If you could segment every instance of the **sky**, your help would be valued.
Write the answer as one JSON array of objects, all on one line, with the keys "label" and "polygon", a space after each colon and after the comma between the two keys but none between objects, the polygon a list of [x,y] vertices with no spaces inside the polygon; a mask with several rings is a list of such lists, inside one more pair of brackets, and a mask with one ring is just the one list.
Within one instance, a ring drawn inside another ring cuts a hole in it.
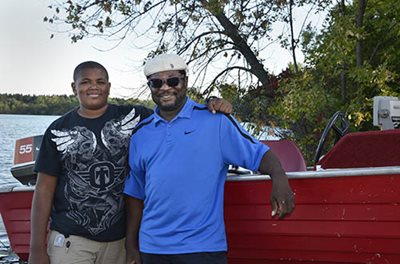
[{"label": "sky", "polygon": [[[67,33],[58,33],[47,24],[43,22],[43,17],[53,15],[52,11],[46,7],[55,1],[49,0],[0,0],[0,76],[1,80],[0,93],[17,93],[35,95],[48,95],[55,94],[60,95],[64,94],[72,95],[71,89],[72,73],[76,65],[83,61],[94,60],[104,65],[109,72],[112,85],[110,96],[115,97],[125,97],[134,96],[142,84],[146,82],[139,65],[147,53],[136,50],[128,45],[130,43],[124,43],[116,48],[106,52],[101,51],[97,49],[109,49],[115,44],[99,39],[85,39],[77,43],[72,44]],[[50,40],[50,35],[54,33],[54,38]]]},{"label": "sky", "polygon": [[[48,7],[55,0],[0,0],[0,76],[1,80],[0,93],[39,95],[72,95],[71,85],[72,73],[75,66],[84,61],[93,60],[102,64],[108,69],[112,85],[110,96],[124,98],[137,97],[142,92],[145,81],[141,65],[147,53],[146,51],[135,49],[127,40],[115,48],[110,49],[114,44],[101,39],[91,38],[82,40],[77,43],[71,43],[67,33],[57,32],[42,20],[46,16],[52,16],[52,11]],[[266,66],[271,72],[278,73],[291,61],[290,53],[276,47],[268,55]],[[300,53],[298,59],[301,63],[302,57]],[[50,34],[54,34],[54,38],[50,39]],[[99,50],[109,50],[105,52]]]}]

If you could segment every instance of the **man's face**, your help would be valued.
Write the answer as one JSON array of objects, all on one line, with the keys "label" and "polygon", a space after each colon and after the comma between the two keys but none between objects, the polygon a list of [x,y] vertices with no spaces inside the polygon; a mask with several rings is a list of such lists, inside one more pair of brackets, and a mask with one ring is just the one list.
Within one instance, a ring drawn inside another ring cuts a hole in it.
[{"label": "man's face", "polygon": [[161,112],[171,112],[178,113],[183,106],[185,102],[186,98],[187,82],[187,78],[178,71],[166,71],[153,74],[148,77],[149,84],[152,96],[153,101],[157,104]]},{"label": "man's face", "polygon": [[107,105],[107,102],[111,84],[108,81],[107,75],[102,69],[92,68],[88,68],[80,71],[74,83],[72,83],[72,87],[75,95],[77,96],[80,103],[80,107],[86,110],[97,110]]}]

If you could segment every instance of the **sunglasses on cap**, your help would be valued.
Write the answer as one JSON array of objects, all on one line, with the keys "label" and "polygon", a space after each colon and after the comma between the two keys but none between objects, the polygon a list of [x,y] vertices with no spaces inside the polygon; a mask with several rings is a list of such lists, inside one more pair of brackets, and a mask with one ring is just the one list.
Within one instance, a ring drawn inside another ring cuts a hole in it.
[{"label": "sunglasses on cap", "polygon": [[158,89],[162,87],[165,82],[168,86],[173,87],[178,86],[181,80],[185,79],[181,77],[172,77],[165,80],[156,78],[149,79],[148,82],[148,86],[151,88]]}]

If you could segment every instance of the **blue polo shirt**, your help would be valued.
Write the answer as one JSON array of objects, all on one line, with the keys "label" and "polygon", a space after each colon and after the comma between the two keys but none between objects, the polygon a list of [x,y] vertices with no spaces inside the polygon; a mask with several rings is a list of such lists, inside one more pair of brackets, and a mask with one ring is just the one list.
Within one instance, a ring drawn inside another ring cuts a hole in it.
[{"label": "blue polo shirt", "polygon": [[140,251],[145,253],[160,254],[175,254],[223,251],[227,250],[223,211],[224,184],[229,164],[236,165],[253,170],[258,170],[260,162],[268,147],[251,137],[238,123],[232,116],[221,114],[211,114],[206,107],[187,98],[184,107],[174,119],[168,122],[161,118],[157,113],[157,108],[153,115],[141,122],[133,133],[130,144],[129,162],[131,170],[126,182],[124,192],[127,195],[144,200],[144,207],[142,221],[139,234]]}]

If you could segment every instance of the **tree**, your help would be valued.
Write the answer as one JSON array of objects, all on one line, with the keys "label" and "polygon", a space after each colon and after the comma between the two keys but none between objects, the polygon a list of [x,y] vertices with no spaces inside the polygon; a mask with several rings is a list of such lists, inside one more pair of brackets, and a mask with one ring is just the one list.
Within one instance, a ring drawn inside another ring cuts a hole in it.
[{"label": "tree", "polygon": [[[400,96],[400,67],[398,63],[400,56],[400,7],[397,0],[339,0],[335,1],[313,0],[278,0],[274,1],[256,0],[160,0],[156,1],[128,0],[68,0],[59,6],[53,5],[54,17],[44,19],[49,22],[68,24],[73,42],[89,36],[98,36],[122,40],[131,38],[138,39],[143,45],[154,44],[150,57],[158,53],[172,51],[186,56],[191,68],[196,75],[194,85],[198,87],[204,87],[203,94],[216,89],[225,97],[232,98],[236,108],[240,111],[237,115],[243,120],[270,124],[287,128],[294,132],[295,141],[300,144],[309,163],[312,159],[316,144],[327,120],[337,110],[345,112],[351,122],[351,130],[372,130],[372,98],[376,95]],[[274,40],[293,52],[293,64],[278,76],[273,76],[264,65],[263,53]],[[311,12],[317,12],[324,9],[329,11],[322,33],[317,32],[310,23],[305,23],[300,37],[292,30],[293,10],[307,4],[311,5]],[[287,23],[289,30],[276,38],[271,35],[273,25],[279,22]],[[306,58],[304,65],[297,65],[295,52],[300,46]],[[193,91],[198,97],[201,93]]]},{"label": "tree", "polygon": [[[56,13],[50,18],[44,20],[52,23],[68,24],[73,43],[91,35],[122,40],[129,38],[140,39],[144,46],[150,43],[155,44],[149,56],[160,53],[170,51],[187,55],[191,68],[197,75],[193,86],[205,88],[202,93],[207,93],[216,88],[215,84],[232,81],[239,87],[262,86],[268,96],[273,99],[275,91],[271,83],[271,75],[263,64],[264,60],[260,54],[274,41],[270,34],[274,23],[281,21],[288,23],[286,8],[290,4],[290,13],[295,5],[301,6],[307,3],[312,3],[322,7],[331,1],[325,0],[272,1],[258,0],[160,0],[156,1],[104,0],[69,0],[59,5],[50,6]],[[294,38],[292,34],[292,47],[294,52]]]},{"label": "tree", "polygon": [[[330,11],[325,27],[321,34],[316,34],[310,30],[303,35],[303,49],[306,55],[306,63],[298,75],[291,75],[291,78],[281,82],[280,88],[284,95],[271,110],[276,114],[284,117],[280,125],[291,129],[306,155],[309,162],[311,162],[315,148],[325,124],[330,116],[338,110],[345,112],[351,123],[351,131],[361,131],[375,129],[372,125],[372,101],[374,96],[381,95],[400,96],[400,67],[397,62],[400,58],[400,52],[398,48],[400,44],[400,8],[396,0],[371,0],[367,1],[359,0],[345,6],[343,0]],[[343,87],[343,76],[347,86]]]},{"label": "tree", "polygon": [[[33,95],[11,94],[0,94],[0,113],[5,114],[21,114],[44,115],[61,115],[79,106],[78,99],[73,95],[41,95],[37,96]],[[143,101],[136,99],[128,99],[128,100],[117,98],[109,98],[109,102],[111,103],[123,105],[124,104],[131,104],[129,105],[137,104],[146,106],[150,108],[154,107],[154,103],[147,100]]]}]

